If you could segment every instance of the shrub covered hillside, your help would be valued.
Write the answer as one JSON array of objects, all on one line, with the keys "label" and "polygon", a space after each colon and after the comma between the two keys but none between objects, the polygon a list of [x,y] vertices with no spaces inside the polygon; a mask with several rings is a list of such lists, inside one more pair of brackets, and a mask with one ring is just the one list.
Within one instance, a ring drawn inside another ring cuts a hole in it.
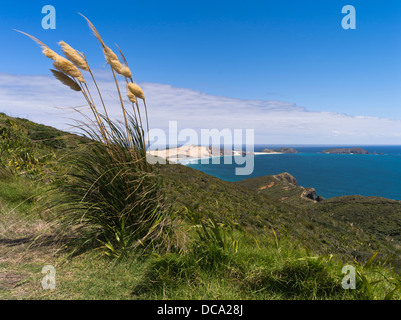
[{"label": "shrub covered hillside", "polygon": [[10,117],[0,112],[0,168],[4,175],[6,170],[15,173],[24,173],[28,174],[37,172],[37,170],[43,169],[59,152],[68,149],[74,148],[79,144],[88,140],[78,136],[69,134],[44,125],[34,123],[25,119]]},{"label": "shrub covered hillside", "polygon": [[[59,189],[58,198],[71,197],[77,186],[72,175],[65,179],[64,173],[74,171],[74,159],[90,159],[98,148],[91,140],[62,132],[52,128],[0,114],[0,144],[1,149],[0,196],[0,298],[47,299],[400,299],[400,276],[393,268],[399,266],[400,245],[399,230],[401,215],[400,203],[381,198],[339,197],[318,202],[303,196],[305,191],[291,180],[270,176],[234,183],[226,182],[181,165],[168,165],[153,167],[152,174],[160,185],[160,199],[164,213],[163,228],[158,229],[157,241],[148,241],[139,246],[121,242],[135,240],[122,233],[129,229],[115,229],[118,225],[112,218],[111,210],[123,202],[113,188],[101,184],[117,183],[109,177],[96,187],[92,196],[109,195],[97,201],[91,219],[103,219],[100,225],[109,230],[107,236],[98,230],[100,223],[85,220],[86,226],[64,224],[65,230],[61,234],[54,220],[65,209],[48,205],[49,199]],[[40,283],[42,278],[41,269],[46,263],[55,266],[57,273],[57,289],[52,291],[42,290]],[[343,265],[352,265],[356,270],[356,290],[342,289]],[[115,163],[110,169],[118,165],[129,176],[131,168],[127,163]],[[90,165],[78,174],[99,174],[94,163],[94,173],[89,171]],[[79,213],[82,208],[74,206],[69,214]]]},{"label": "shrub covered hillside", "polygon": [[294,178],[289,182],[280,175],[254,178],[233,183],[223,181],[190,168],[179,165],[169,165],[160,168],[160,172],[164,177],[168,186],[167,191],[175,206],[182,207],[190,207],[195,204],[207,211],[218,212],[220,216],[229,217],[251,233],[256,234],[276,234],[290,239],[315,252],[328,255],[332,254],[346,261],[357,259],[361,261],[367,261],[377,250],[382,259],[391,261],[397,270],[401,270],[401,239],[400,235],[401,219],[401,203],[397,201],[375,197],[350,196],[327,199],[319,202],[304,196],[307,190],[294,184]]}]

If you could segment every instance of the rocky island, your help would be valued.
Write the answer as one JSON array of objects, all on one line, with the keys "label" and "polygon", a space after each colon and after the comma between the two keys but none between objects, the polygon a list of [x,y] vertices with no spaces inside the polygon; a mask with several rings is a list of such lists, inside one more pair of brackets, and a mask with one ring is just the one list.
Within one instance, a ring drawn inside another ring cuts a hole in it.
[{"label": "rocky island", "polygon": [[355,147],[351,148],[335,148],[323,150],[321,153],[332,154],[370,154],[369,152],[361,148]]}]

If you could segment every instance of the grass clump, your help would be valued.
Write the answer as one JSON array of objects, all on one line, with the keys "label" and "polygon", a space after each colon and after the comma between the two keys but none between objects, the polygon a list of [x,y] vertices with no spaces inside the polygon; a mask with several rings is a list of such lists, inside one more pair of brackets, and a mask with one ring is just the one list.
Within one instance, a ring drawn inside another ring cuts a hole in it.
[{"label": "grass clump", "polygon": [[210,270],[214,270],[218,268],[220,264],[228,263],[231,254],[238,250],[238,242],[234,236],[234,229],[236,225],[232,223],[229,219],[219,218],[224,219],[223,223],[218,221],[213,213],[199,209],[199,203],[194,206],[188,206],[185,208],[184,215],[185,219],[189,222],[190,230],[194,231],[196,235],[191,244],[192,253],[199,265],[203,268]]},{"label": "grass clump", "polygon": [[[76,50],[63,41],[59,43],[66,58],[62,57],[38,39],[24,32],[18,31],[29,37],[41,46],[43,54],[52,60],[56,70],[50,69],[54,76],[65,85],[75,91],[81,92],[89,107],[92,118],[81,112],[87,121],[78,124],[90,140],[84,147],[65,158],[70,169],[59,172],[44,197],[46,210],[60,234],[74,239],[81,250],[86,245],[94,245],[108,255],[119,258],[125,257],[128,251],[135,248],[157,247],[169,219],[169,209],[164,205],[160,180],[147,160],[147,148],[145,142],[145,133],[138,99],[143,101],[147,124],[149,129],[145,96],[141,88],[133,82],[132,75],[124,56],[120,50],[124,63],[120,63],[116,54],[106,45],[94,25],[84,16],[101,45],[107,62],[110,66],[115,82],[124,122],[122,126],[110,119],[100,90],[86,58],[84,54]],[[123,76],[127,83],[127,93],[134,112],[129,112],[124,102],[117,75]],[[103,109],[101,113],[88,86],[84,74],[88,72],[96,88]]]},{"label": "grass clump", "polygon": [[199,276],[200,276],[198,267],[196,261],[192,255],[176,253],[171,252],[163,255],[154,255],[150,260],[149,264],[146,266],[144,274],[142,278],[133,288],[133,295],[137,297],[142,297],[146,299],[150,296],[165,296],[166,292],[165,293],[166,288],[171,292],[178,290],[184,286],[188,287],[196,285]]},{"label": "grass clump", "polygon": [[[161,183],[160,177],[143,162],[137,160],[139,151],[133,151],[129,146],[130,140],[122,135],[121,129],[110,123],[114,137],[113,144],[105,144],[98,141],[87,145],[76,153],[71,154],[68,161],[70,169],[66,176],[61,174],[45,196],[59,230],[69,230],[81,244],[98,244],[107,255],[121,258],[131,249],[140,247],[144,248],[151,244],[154,248],[161,244],[156,241],[162,238],[162,234],[169,220],[169,208],[163,205],[163,195],[160,189]],[[132,127],[136,126],[134,119],[130,117]],[[132,131],[131,141],[137,138]]]},{"label": "grass clump", "polygon": [[284,265],[277,269],[267,269],[261,268],[250,273],[245,279],[244,286],[255,291],[265,291],[277,294],[284,299],[290,299],[306,297],[310,299],[318,299],[327,298],[334,295],[339,292],[343,292],[340,281],[340,277],[333,275],[329,267],[323,259],[318,259],[308,257],[301,259],[297,259],[293,261],[287,261]]}]

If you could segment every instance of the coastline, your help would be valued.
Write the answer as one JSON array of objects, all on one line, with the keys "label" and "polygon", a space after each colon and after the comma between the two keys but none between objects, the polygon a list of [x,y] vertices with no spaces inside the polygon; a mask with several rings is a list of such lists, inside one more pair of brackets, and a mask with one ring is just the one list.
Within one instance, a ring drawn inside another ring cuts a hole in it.
[{"label": "coastline", "polygon": [[[147,152],[150,155],[158,157],[167,160],[172,163],[180,164],[185,165],[192,164],[196,164],[196,162],[208,159],[218,158],[228,156],[243,156],[247,154],[243,151],[237,150],[232,150],[229,155],[224,149],[202,146],[191,145],[189,146],[183,146],[174,148],[159,150],[151,150]],[[249,155],[259,156],[257,155],[273,155],[282,154],[285,152],[253,152]]]},{"label": "coastline", "polygon": [[237,150],[230,151],[229,155],[224,149],[212,147],[201,146],[193,145],[184,146],[166,149],[160,150],[149,150],[147,153],[152,156],[159,157],[168,161],[174,163],[186,164],[195,161],[216,158],[227,156],[240,156],[244,154],[244,152]]}]

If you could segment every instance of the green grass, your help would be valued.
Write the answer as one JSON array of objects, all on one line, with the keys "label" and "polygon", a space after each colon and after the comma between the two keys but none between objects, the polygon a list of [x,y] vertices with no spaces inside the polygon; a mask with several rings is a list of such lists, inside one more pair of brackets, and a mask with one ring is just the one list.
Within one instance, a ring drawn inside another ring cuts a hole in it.
[{"label": "green grass", "polygon": [[[288,183],[280,183],[272,177],[263,177],[249,180],[250,184],[243,180],[240,184],[227,182],[206,175],[191,168],[178,165],[160,166],[160,171],[164,178],[167,192],[177,211],[196,203],[209,211],[218,213],[218,216],[230,218],[249,232],[256,235],[266,233],[272,234],[273,230],[281,237],[285,236],[319,254],[326,255],[334,254],[340,259],[351,261],[355,258],[362,262],[367,260],[374,252],[379,251],[381,259],[389,259],[398,267],[398,260],[401,253],[401,240],[397,237],[396,233],[401,223],[401,206],[400,202],[382,198],[360,197],[345,197],[329,199],[318,203],[313,201],[301,198],[302,188],[292,186],[292,190],[287,191]],[[275,189],[271,188],[257,190],[262,186],[269,185],[275,180]],[[290,191],[291,197],[279,200]]]},{"label": "green grass", "polygon": [[[0,263],[0,280],[3,275],[9,275],[9,280],[0,287],[0,297],[4,299],[158,299],[259,300],[283,299],[288,300],[322,299],[335,300],[344,299],[351,300],[382,299],[397,287],[386,280],[396,281],[393,274],[383,266],[376,266],[370,272],[361,270],[371,284],[380,279],[380,283],[373,284],[372,295],[358,277],[356,290],[344,290],[341,286],[342,276],[341,272],[342,264],[328,257],[309,256],[307,252],[284,240],[277,246],[274,239],[258,239],[258,246],[242,233],[238,251],[227,256],[223,263],[211,269],[207,267],[190,251],[186,253],[170,253],[139,258],[132,256],[116,264],[109,258],[92,251],[72,259],[66,259],[64,254],[51,255],[48,248],[33,248],[31,252],[38,256],[34,259],[27,256],[17,264],[7,260]],[[46,264],[52,264],[56,269],[56,290],[49,291],[41,289],[40,282],[43,276],[41,269]],[[392,299],[401,299],[397,291]]]},{"label": "green grass", "polygon": [[36,193],[35,191],[34,184],[31,180],[24,177],[17,177],[13,178],[0,179],[0,199],[5,202],[12,207],[17,208],[22,212],[29,212],[34,205]]},{"label": "green grass", "polygon": [[[371,269],[363,271],[362,267],[350,262],[357,268],[361,269],[370,283],[380,280],[381,282],[374,284],[371,295],[361,280],[357,280],[357,290],[345,291],[341,286],[343,263],[329,257],[314,255],[285,238],[276,240],[274,236],[253,236],[238,230],[233,233],[239,244],[237,250],[219,251],[217,247],[205,246],[198,242],[194,236],[186,251],[163,254],[153,254],[139,257],[133,254],[117,263],[108,257],[92,250],[71,259],[67,258],[68,250],[59,252],[60,245],[53,242],[42,243],[25,251],[32,240],[23,240],[28,235],[35,235],[34,229],[39,231],[46,227],[45,222],[35,218],[28,224],[25,217],[14,213],[7,217],[9,227],[25,220],[26,228],[12,234],[5,232],[2,237],[0,271],[0,298],[5,299],[203,299],[329,299],[382,299],[396,287],[396,276],[388,267],[375,263]],[[56,267],[56,290],[49,291],[41,289],[40,282],[43,276],[41,269],[46,263]],[[219,256],[219,264],[210,265],[210,258]],[[14,240],[15,243],[4,244],[5,239]],[[394,299],[400,299],[399,291],[395,293]],[[2,222],[5,216],[2,210]]]}]

